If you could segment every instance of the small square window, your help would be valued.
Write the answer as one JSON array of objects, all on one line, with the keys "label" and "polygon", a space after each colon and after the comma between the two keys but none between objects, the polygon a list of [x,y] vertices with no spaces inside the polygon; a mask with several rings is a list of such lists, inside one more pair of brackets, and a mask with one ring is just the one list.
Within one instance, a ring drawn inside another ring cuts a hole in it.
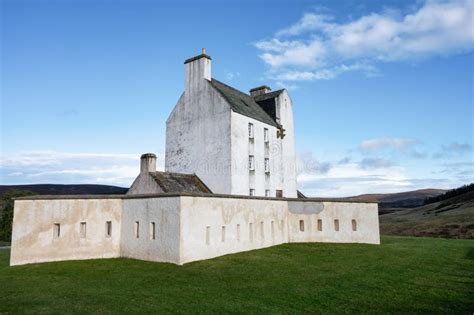
[{"label": "small square window", "polygon": [[138,240],[139,236],[139,221],[136,221],[134,225],[134,230],[135,238],[137,238]]},{"label": "small square window", "polygon": [[268,189],[266,190],[265,191],[265,195],[266,197],[270,197],[270,190]]},{"label": "small square window", "polygon": [[106,237],[111,237],[112,235],[112,223],[111,221],[107,221],[106,224]]},{"label": "small square window", "polygon": [[304,230],[304,220],[300,220],[299,223],[299,228],[302,233]]},{"label": "small square window", "polygon": [[255,189],[250,189],[249,192],[250,197],[251,196],[255,196]]},{"label": "small square window", "polygon": [[353,231],[357,231],[357,221],[353,219],[352,222],[352,229]]},{"label": "small square window", "polygon": [[80,238],[86,238],[86,222],[81,222],[80,225]]},{"label": "small square window", "polygon": [[250,124],[249,122],[248,127],[249,138],[252,139],[254,138],[254,126],[251,122]]},{"label": "small square window", "polygon": [[221,241],[224,242],[225,242],[226,232],[226,227],[224,226],[222,226],[221,235]]},{"label": "small square window", "polygon": [[60,236],[60,225],[59,223],[55,223],[53,227],[53,235],[55,238],[59,238]]},{"label": "small square window", "polygon": [[270,171],[269,158],[265,158],[264,161],[264,163],[265,173],[269,173]]},{"label": "small square window", "polygon": [[334,227],[335,231],[339,231],[339,220],[337,219],[335,220],[334,221]]},{"label": "small square window", "polygon": [[264,128],[264,142],[267,143],[269,142],[269,132],[268,128]]},{"label": "small square window", "polygon": [[254,236],[253,231],[253,223],[249,223],[249,241],[252,242],[253,242],[253,237],[254,239],[253,234]]},{"label": "small square window", "polygon": [[206,233],[205,238],[206,236],[205,242],[206,240],[206,245],[209,245],[210,243],[210,228],[211,230],[210,226],[207,226],[206,229]]},{"label": "small square window", "polygon": [[156,227],[155,222],[151,222],[150,225],[150,238],[151,240],[155,240],[156,236]]},{"label": "small square window", "polygon": [[255,170],[254,160],[254,156],[253,155],[249,155],[249,170]]},{"label": "small square window", "polygon": [[317,229],[318,231],[322,231],[322,221],[323,220],[319,219],[317,221]]}]

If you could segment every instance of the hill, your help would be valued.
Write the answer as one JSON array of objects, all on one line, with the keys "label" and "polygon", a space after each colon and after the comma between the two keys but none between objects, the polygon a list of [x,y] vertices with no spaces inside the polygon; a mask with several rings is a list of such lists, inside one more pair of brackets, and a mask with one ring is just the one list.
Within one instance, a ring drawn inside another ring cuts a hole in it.
[{"label": "hill", "polygon": [[190,263],[180,266],[122,258],[59,262],[8,267],[8,250],[0,251],[0,282],[2,289],[0,296],[0,313],[11,314],[34,313],[265,313],[349,314],[354,313],[389,314],[471,314],[474,307],[474,245],[472,241],[403,237],[383,237],[380,245],[311,243],[287,244]]},{"label": "hill", "polygon": [[467,192],[441,201],[410,209],[399,209],[388,214],[380,215],[380,228],[382,234],[397,235],[432,236],[458,238],[474,239],[474,191]]},{"label": "hill", "polygon": [[354,201],[362,201],[375,202],[379,203],[379,213],[382,214],[389,213],[400,208],[411,208],[420,206],[424,205],[426,199],[431,197],[438,196],[446,192],[446,190],[438,189],[423,189],[419,190],[396,193],[378,194],[367,194],[344,198],[344,199]]},{"label": "hill", "polygon": [[34,184],[30,185],[0,185],[0,196],[4,194],[7,190],[24,190],[33,192],[37,194],[44,195],[72,195],[95,194],[123,194],[127,192],[128,188],[106,185],[82,184],[63,185],[59,184]]}]

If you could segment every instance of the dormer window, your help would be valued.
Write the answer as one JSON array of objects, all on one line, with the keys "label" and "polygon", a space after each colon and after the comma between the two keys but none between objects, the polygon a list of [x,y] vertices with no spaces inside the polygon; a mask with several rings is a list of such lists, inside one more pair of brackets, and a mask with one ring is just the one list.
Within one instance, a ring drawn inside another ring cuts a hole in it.
[{"label": "dormer window", "polygon": [[268,128],[264,128],[264,142],[267,143],[269,142],[269,132]]},{"label": "dormer window", "polygon": [[254,125],[251,123],[249,123],[248,126],[249,139],[253,139],[254,137]]},{"label": "dormer window", "polygon": [[249,170],[255,170],[254,157],[253,155],[249,155]]}]

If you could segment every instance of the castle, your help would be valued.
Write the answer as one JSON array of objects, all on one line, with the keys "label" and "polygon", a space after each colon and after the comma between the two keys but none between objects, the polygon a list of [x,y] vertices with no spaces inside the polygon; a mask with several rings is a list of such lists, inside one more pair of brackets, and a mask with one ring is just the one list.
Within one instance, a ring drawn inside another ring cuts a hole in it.
[{"label": "castle", "polygon": [[140,163],[140,173],[125,195],[32,196],[15,199],[10,265],[66,260],[124,257],[179,264],[291,242],[335,242],[380,244],[377,203],[348,202],[339,200],[307,198],[297,191],[293,114],[293,105],[286,89],[272,91],[267,85],[251,89],[248,95],[211,77],[211,57],[203,50],[202,54],[185,61],[185,89],[167,121],[165,172],[156,171],[156,156],[151,153],[143,154]]}]

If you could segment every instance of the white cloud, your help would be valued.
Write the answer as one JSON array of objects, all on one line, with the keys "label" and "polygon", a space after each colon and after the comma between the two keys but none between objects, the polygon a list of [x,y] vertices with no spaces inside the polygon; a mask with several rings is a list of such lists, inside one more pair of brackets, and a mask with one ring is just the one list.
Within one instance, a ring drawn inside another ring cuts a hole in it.
[{"label": "white cloud", "polygon": [[377,138],[373,139],[364,140],[359,146],[361,150],[366,151],[377,151],[383,149],[390,148],[403,151],[408,149],[419,143],[419,141],[415,139],[405,138]]},{"label": "white cloud", "polygon": [[471,153],[472,155],[473,149],[471,144],[465,143],[451,142],[453,143],[447,144],[441,145],[441,146],[438,152],[437,152],[432,156],[435,158],[446,158],[459,157],[464,155],[465,154]]},{"label": "white cloud", "polygon": [[[23,151],[15,154],[4,156],[0,159],[0,173],[2,184],[17,184],[50,183],[73,184],[82,183],[93,184],[95,183],[117,185],[127,187],[131,184],[134,178],[138,175],[140,154],[84,153],[59,152],[55,151]],[[164,169],[164,154],[158,154],[157,169]]]},{"label": "white cloud", "polygon": [[240,77],[240,73],[238,72],[226,72],[225,75],[228,81],[229,80],[234,80],[232,79],[236,78]]},{"label": "white cloud", "polygon": [[[473,50],[474,44],[474,35],[473,12],[474,0],[441,0],[439,1],[427,1],[415,11],[404,15],[395,15],[392,10],[367,15],[346,23],[336,23],[332,16],[312,13],[307,13],[296,23],[285,29],[278,31],[272,39],[259,41],[255,45],[260,51],[260,57],[273,71],[279,73],[276,80],[323,80],[332,79],[350,69],[371,73],[374,69],[373,64],[381,61],[388,62],[418,59],[429,57],[460,53]],[[367,66],[358,68],[354,66],[362,62]],[[350,67],[344,72],[344,67]]]},{"label": "white cloud", "polygon": [[326,174],[317,174],[303,173],[298,176],[298,186],[300,190],[308,196],[319,197],[340,197],[349,196],[366,193],[383,192],[392,192],[405,190],[409,190],[413,185],[407,176],[404,168],[390,165],[386,165],[378,168],[365,168],[359,163],[335,164]]}]

